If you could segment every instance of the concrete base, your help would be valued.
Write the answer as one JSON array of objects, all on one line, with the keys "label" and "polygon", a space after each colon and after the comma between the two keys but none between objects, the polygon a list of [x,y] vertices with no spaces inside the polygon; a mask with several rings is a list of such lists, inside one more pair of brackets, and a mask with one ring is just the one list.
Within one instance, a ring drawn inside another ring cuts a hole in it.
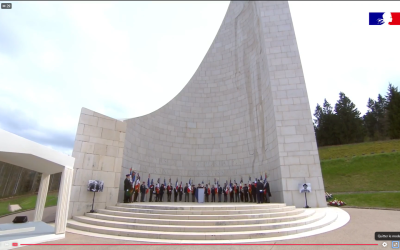
[{"label": "concrete base", "polygon": [[[0,238],[0,250],[11,249],[23,246],[26,246],[23,244],[37,244],[49,241],[57,240],[65,238],[65,234],[60,234],[56,235],[54,226],[49,225],[43,222],[26,222],[28,223],[16,224],[0,224],[0,230],[12,230],[17,229],[30,228],[34,227],[36,229],[33,231],[16,233],[14,234],[2,235]],[[13,246],[13,243],[18,243],[18,246]]]},{"label": "concrete base", "polygon": [[350,216],[342,209],[330,207],[326,208],[298,209],[281,203],[273,204],[254,204],[244,203],[240,204],[228,203],[208,203],[204,204],[176,203],[167,204],[163,203],[142,203],[138,204],[119,204],[102,209],[96,214],[86,214],[86,216],[74,216],[74,220],[68,220],[68,232],[90,236],[114,239],[127,240],[139,242],[176,244],[217,243],[225,244],[234,243],[252,243],[292,239],[314,235],[334,230],[345,225],[350,220]]}]

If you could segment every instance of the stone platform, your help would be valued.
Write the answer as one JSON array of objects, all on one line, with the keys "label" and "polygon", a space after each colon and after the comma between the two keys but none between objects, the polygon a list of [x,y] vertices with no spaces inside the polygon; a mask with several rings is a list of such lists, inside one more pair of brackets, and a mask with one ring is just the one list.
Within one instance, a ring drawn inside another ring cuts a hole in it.
[{"label": "stone platform", "polygon": [[204,204],[190,203],[120,203],[114,206],[108,206],[104,209],[100,209],[95,213],[87,213],[83,216],[74,216],[67,224],[68,232],[106,238],[110,238],[155,243],[203,243],[207,242],[232,243],[233,238],[236,242],[251,242],[298,238],[304,236],[308,236],[336,229],[346,224],[349,220],[348,214],[339,208],[312,208],[308,209],[298,208],[281,203],[262,204],[248,203],[208,203]]}]

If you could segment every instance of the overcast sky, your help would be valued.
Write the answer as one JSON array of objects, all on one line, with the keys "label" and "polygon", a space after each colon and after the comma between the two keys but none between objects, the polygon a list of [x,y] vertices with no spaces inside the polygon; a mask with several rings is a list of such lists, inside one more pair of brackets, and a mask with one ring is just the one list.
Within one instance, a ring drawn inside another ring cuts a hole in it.
[{"label": "overcast sky", "polygon": [[[11,10],[0,10],[0,128],[71,155],[81,107],[85,107],[118,119],[136,117],[152,112],[165,104],[178,94],[195,72],[213,40],[228,8],[229,2],[136,2],[14,2]],[[364,115],[368,98],[376,98],[378,93],[385,94],[389,81],[396,86],[400,86],[400,26],[368,26],[368,12],[400,12],[400,2],[347,2],[289,2],[305,77],[312,114],[317,103],[322,103],[325,97],[333,106],[342,90]]]}]

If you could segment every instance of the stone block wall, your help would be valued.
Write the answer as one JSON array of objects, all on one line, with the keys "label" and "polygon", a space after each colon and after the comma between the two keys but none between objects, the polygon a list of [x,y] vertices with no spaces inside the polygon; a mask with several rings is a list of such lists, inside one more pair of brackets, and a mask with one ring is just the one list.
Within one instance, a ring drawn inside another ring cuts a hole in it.
[{"label": "stone block wall", "polygon": [[191,179],[196,183],[213,183],[216,178],[221,183],[243,179],[247,184],[249,177],[253,180],[267,172],[272,191],[272,202],[284,202],[289,205],[304,206],[304,196],[298,192],[298,184],[302,182],[312,182],[313,193],[309,195],[309,205],[315,207],[325,207],[324,189],[307,93],[288,2],[245,2],[233,1],[230,5],[224,20],[214,41],[200,66],[184,89],[172,100],[160,109],[148,115],[127,120],[128,124],[123,166],[126,172],[131,166],[147,179],[149,173],[154,181],[159,178],[186,183]]},{"label": "stone block wall", "polygon": [[[113,148],[92,148],[81,139],[80,135],[90,136],[90,140],[97,138],[120,143],[117,160],[122,158],[122,168],[112,188],[116,188],[120,185],[118,202],[123,200],[122,184],[124,176],[132,168],[142,176],[142,180],[146,181],[149,174],[155,182],[159,177],[162,183],[169,180],[187,183],[190,179],[196,184],[203,182],[213,184],[216,179],[220,184],[234,180],[248,182],[250,177],[252,181],[267,172],[272,192],[272,202],[281,202],[299,207],[304,207],[304,196],[298,192],[298,183],[311,182],[313,191],[308,197],[310,207],[326,207],[324,187],[304,77],[288,3],[287,1],[232,1],[217,35],[198,69],[183,90],[168,103],[159,109],[147,115],[126,120],[126,135],[115,129],[125,141],[120,141],[106,131],[114,128],[107,119],[100,121],[97,113],[82,114],[77,137],[77,152],[79,157],[116,152]],[[112,173],[111,167],[101,171]],[[82,171],[89,171],[88,167],[81,167]]]},{"label": "stone block wall", "polygon": [[94,209],[105,208],[106,205],[116,205],[119,189],[123,188],[121,184],[122,159],[123,155],[126,129],[126,123],[100,114],[82,107],[72,155],[75,159],[74,172],[73,176],[68,218],[74,215],[81,215],[91,210],[93,196],[92,192],[87,191],[88,180],[100,180],[104,181],[104,187],[103,192],[96,193]]},{"label": "stone block wall", "polygon": [[279,165],[282,183],[282,191],[279,195],[285,203],[304,207],[304,195],[299,195],[298,184],[302,182],[310,182],[312,186],[312,193],[307,196],[311,207],[326,207],[324,187],[319,158],[306,87],[293,25],[288,2],[284,1],[264,1],[257,3],[259,7],[260,19],[264,34],[263,38],[266,49],[270,79],[270,89],[273,99],[273,106],[275,115],[277,132],[277,140],[279,151]]}]

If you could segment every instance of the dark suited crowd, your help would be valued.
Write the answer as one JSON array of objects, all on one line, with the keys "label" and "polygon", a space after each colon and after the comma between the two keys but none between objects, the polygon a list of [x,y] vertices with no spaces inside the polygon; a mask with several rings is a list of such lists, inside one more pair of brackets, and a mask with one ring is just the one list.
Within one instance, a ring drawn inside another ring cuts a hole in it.
[{"label": "dark suited crowd", "polygon": [[135,185],[132,184],[129,179],[129,175],[128,175],[124,182],[125,199],[124,200],[125,203],[138,202],[138,198],[140,194],[140,202],[144,202],[146,198],[146,194],[148,194],[148,202],[163,202],[165,193],[167,202],[194,202],[198,202],[198,190],[204,190],[204,202],[237,202],[260,203],[270,203],[271,192],[269,184],[266,180],[262,181],[258,180],[253,183],[245,184],[232,183],[232,184],[225,183],[223,187],[218,184],[213,185],[207,184],[190,185],[188,183],[184,186],[178,184],[173,187],[170,183],[167,185],[158,183],[155,185],[151,184],[147,186],[144,181],[139,188],[139,184]]}]

